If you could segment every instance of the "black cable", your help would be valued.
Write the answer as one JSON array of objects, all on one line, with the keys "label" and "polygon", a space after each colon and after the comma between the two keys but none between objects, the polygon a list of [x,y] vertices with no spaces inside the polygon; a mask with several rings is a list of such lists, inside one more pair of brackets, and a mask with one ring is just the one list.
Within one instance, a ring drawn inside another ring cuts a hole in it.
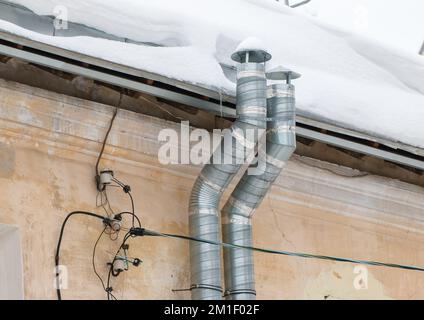
[{"label": "black cable", "polygon": [[135,220],[136,218],[139,222],[139,218],[135,215],[135,207],[133,198],[131,192],[131,187],[128,185],[126,185],[122,182],[117,179],[118,178],[113,177],[112,180],[113,181],[119,185],[123,190],[129,196],[131,204],[131,211],[133,216],[132,219],[132,226],[134,229],[135,225]]},{"label": "black cable", "polygon": [[95,274],[99,279],[101,283],[104,290],[106,291],[106,288],[104,282],[102,278],[97,271],[95,263],[95,259],[96,249],[99,242],[101,238],[105,232],[107,228],[107,226],[103,229],[95,243],[94,248],[93,246],[92,261],[93,270]]},{"label": "black cable", "polygon": [[282,255],[313,259],[329,260],[333,261],[366,265],[379,266],[384,267],[395,268],[418,271],[424,271],[424,267],[420,267],[408,265],[395,264],[391,263],[385,263],[374,261],[361,260],[342,258],[337,257],[294,252],[277,250],[267,249],[233,244],[221,242],[217,242],[194,237],[186,236],[182,235],[162,233],[154,231],[143,229],[133,229],[131,232],[136,236],[156,236],[179,239],[204,243],[215,245],[223,247],[230,248],[242,249],[260,252],[265,253]]},{"label": "black cable", "polygon": [[117,108],[115,108],[114,113],[112,117],[107,131],[105,137],[103,141],[102,147],[97,160],[95,168],[96,172],[96,177],[98,177],[100,173],[99,170],[99,164],[103,154],[107,141],[109,135],[113,126],[113,124],[118,112],[118,108],[121,102],[122,98],[122,94],[121,93]]},{"label": "black cable", "polygon": [[116,260],[116,258],[122,248],[126,243],[129,238],[133,236],[131,232],[132,231],[130,231],[126,233],[121,244],[116,253],[112,261],[109,265],[110,265],[108,274],[107,281],[106,289],[108,300],[110,300],[111,296],[114,300],[118,300],[117,299],[112,293],[113,290],[111,286],[110,285],[111,279],[111,275],[116,276],[118,275],[116,274],[114,274],[113,267],[113,265]]},{"label": "black cable", "polygon": [[97,218],[103,220],[103,222],[108,223],[109,219],[100,215],[94,213],[83,211],[75,211],[70,213],[69,213],[65,219],[62,224],[60,233],[57,245],[55,258],[56,276],[56,283],[57,289],[56,287],[58,301],[59,300],[61,300],[61,293],[59,279],[59,273],[58,269],[60,260],[60,250],[65,227],[67,222],[71,216],[76,215],[85,215]]},{"label": "black cable", "polygon": [[133,216],[133,217],[137,222],[140,228],[141,228],[141,222],[138,216],[131,212],[122,212],[117,215],[124,215],[124,214]]},{"label": "black cable", "polygon": [[[62,300],[61,292],[60,288],[58,268],[60,263],[60,251],[65,227],[70,217],[74,215],[84,215],[94,217],[102,220],[106,225],[99,236],[94,246],[93,251],[92,259],[93,269],[96,275],[100,280],[105,291],[112,297],[116,300],[113,294],[108,291],[110,280],[110,275],[109,273],[107,288],[104,284],[104,282],[100,275],[99,275],[95,266],[95,255],[97,246],[102,236],[105,232],[108,226],[110,226],[110,218],[99,215],[91,212],[81,211],[75,211],[68,214],[64,220],[62,224],[60,233],[57,245],[55,257],[56,275],[56,279],[57,281],[56,286],[57,296],[58,300]],[[116,257],[121,249],[132,235],[128,232],[124,237],[124,239],[117,252],[113,260],[111,268],[113,268],[113,263],[116,259]],[[117,215],[128,214],[133,216],[137,221],[140,226],[141,226],[140,220],[137,216],[130,212],[122,212]],[[108,272],[110,273],[112,269]]]},{"label": "black cable", "polygon": [[135,216],[136,218],[135,212],[135,208],[133,198],[131,193],[130,191],[125,193],[129,194],[128,195],[130,199],[132,208],[132,227],[136,226],[135,225]]}]

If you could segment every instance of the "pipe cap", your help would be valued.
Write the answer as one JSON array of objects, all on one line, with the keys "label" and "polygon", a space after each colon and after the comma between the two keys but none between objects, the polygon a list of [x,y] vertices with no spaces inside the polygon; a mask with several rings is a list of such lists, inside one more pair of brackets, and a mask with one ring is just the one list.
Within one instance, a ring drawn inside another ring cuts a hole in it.
[{"label": "pipe cap", "polygon": [[272,56],[264,48],[262,42],[258,39],[254,37],[249,37],[240,43],[235,52],[231,56],[232,60],[237,62],[242,63],[246,61],[246,55],[249,54],[249,62],[258,63],[263,63],[270,60]]},{"label": "pipe cap", "polygon": [[238,51],[234,52],[231,56],[232,60],[241,63],[245,62],[246,58],[246,54],[249,53],[249,62],[256,63],[263,63],[270,60],[272,56],[267,51],[263,50],[243,50],[245,49]]},{"label": "pipe cap", "polygon": [[276,66],[278,67],[273,68],[266,72],[266,75],[267,79],[272,80],[286,80],[289,75],[291,80],[297,79],[301,77],[301,74],[295,72],[289,69],[285,68],[281,66]]}]

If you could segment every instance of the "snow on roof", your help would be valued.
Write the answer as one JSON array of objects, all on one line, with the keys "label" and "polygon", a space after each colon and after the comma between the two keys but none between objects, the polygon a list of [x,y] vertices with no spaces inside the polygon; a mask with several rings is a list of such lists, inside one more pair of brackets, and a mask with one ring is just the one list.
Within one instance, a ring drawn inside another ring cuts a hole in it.
[{"label": "snow on roof", "polygon": [[11,2],[25,6],[40,15],[52,15],[59,4],[67,8],[69,21],[83,24],[117,36],[124,37],[135,41],[159,44],[158,48],[97,38],[83,37],[56,37],[39,34],[0,20],[0,29],[14,34],[73,51],[151,72],[225,93],[234,94],[235,84],[225,77],[220,64],[235,65],[230,56],[244,39],[254,36],[259,39],[272,56],[269,67],[281,65],[302,74],[302,78],[295,81],[297,88],[297,105],[299,113],[305,116],[376,136],[422,148],[424,147],[424,57],[414,56],[385,47],[369,39],[338,30],[311,19],[273,0],[154,0],[123,0],[119,1],[91,0],[12,0]]},{"label": "snow on roof", "polygon": [[239,51],[262,50],[266,51],[266,49],[264,45],[261,40],[255,37],[248,37],[239,44],[235,50],[237,52]]}]

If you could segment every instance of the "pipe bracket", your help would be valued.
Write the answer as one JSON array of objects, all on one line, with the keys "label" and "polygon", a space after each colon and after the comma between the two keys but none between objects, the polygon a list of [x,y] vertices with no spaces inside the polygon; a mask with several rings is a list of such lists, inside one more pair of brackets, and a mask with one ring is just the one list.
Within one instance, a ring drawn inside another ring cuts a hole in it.
[{"label": "pipe bracket", "polygon": [[221,287],[211,285],[203,284],[193,284],[190,286],[190,290],[199,289],[208,289],[220,292],[222,293],[223,292],[223,288]]},{"label": "pipe bracket", "polygon": [[236,294],[246,294],[257,295],[256,290],[244,289],[241,289],[237,290],[226,290],[224,293],[224,297],[229,296]]}]

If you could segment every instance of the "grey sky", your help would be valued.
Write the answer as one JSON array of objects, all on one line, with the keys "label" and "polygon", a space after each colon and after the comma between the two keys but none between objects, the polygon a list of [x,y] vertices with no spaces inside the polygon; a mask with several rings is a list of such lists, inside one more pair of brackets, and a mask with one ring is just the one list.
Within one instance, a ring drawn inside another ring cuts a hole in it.
[{"label": "grey sky", "polygon": [[[411,53],[418,53],[419,50],[424,40],[424,0],[313,0],[310,4],[305,5],[301,10],[331,24],[345,28],[355,32],[360,33],[405,50]],[[294,3],[297,2],[293,0],[290,2]]]}]

